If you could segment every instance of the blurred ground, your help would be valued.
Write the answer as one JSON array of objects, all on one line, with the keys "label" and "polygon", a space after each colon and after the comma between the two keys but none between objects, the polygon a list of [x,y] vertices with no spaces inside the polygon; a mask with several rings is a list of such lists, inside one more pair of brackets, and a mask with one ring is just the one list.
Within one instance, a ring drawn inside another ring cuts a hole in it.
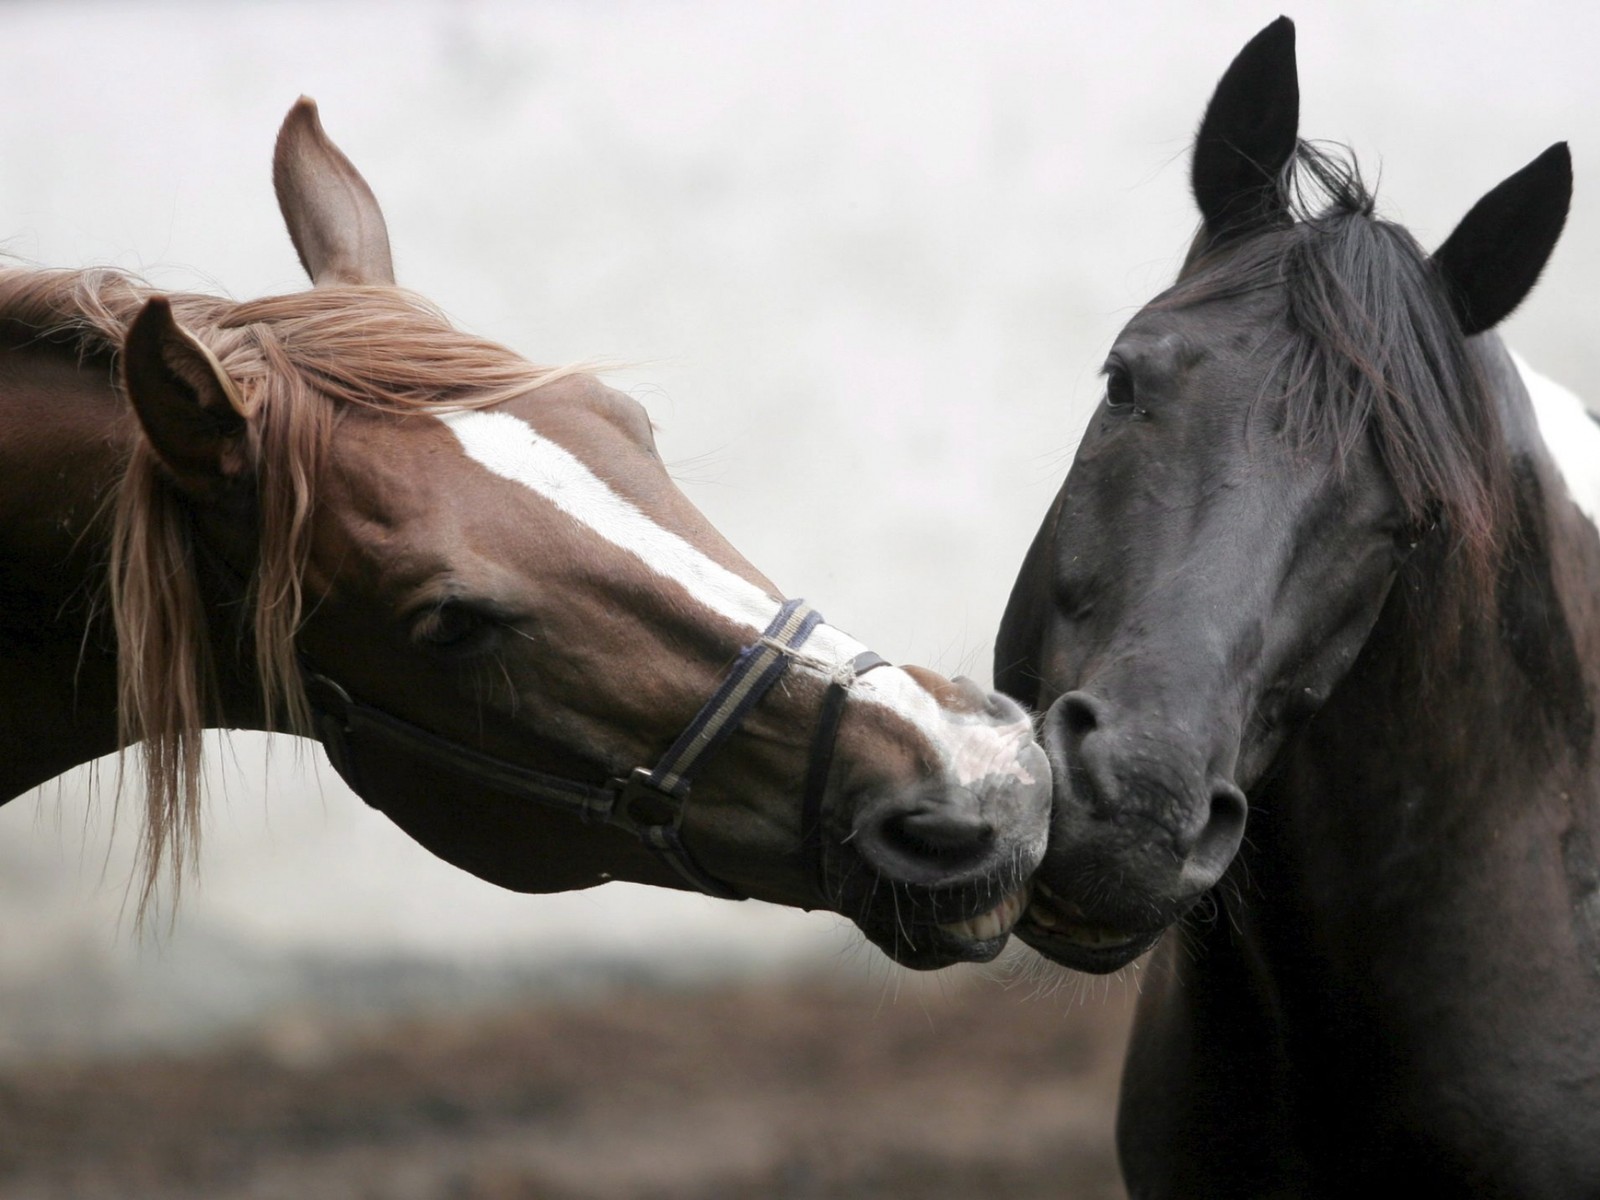
[{"label": "blurred ground", "polygon": [[360,1029],[292,1016],[268,1023],[250,1038],[203,1052],[16,1065],[0,1071],[0,1196],[7,1200],[181,1200],[363,1198],[367,1200],[699,1200],[703,1198],[1106,1198],[1122,1196],[1111,1148],[1112,1113],[1131,996],[1122,985],[1091,985],[1083,1002],[959,974],[895,998],[865,984],[755,982],[689,990],[634,989],[523,1010],[392,1023]]}]

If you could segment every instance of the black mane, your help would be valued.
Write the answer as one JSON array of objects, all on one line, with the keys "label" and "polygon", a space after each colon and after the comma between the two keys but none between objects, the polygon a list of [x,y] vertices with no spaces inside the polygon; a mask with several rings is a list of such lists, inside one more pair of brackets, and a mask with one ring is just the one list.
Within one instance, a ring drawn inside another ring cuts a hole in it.
[{"label": "black mane", "polygon": [[1269,377],[1268,391],[1282,402],[1285,433],[1303,446],[1332,445],[1337,463],[1363,438],[1371,435],[1409,520],[1419,533],[1438,528],[1463,585],[1489,582],[1511,508],[1504,442],[1497,411],[1429,256],[1406,229],[1375,215],[1375,199],[1350,152],[1301,141],[1277,183],[1284,219],[1256,234],[1210,246],[1202,232],[1176,285],[1154,303],[1167,308],[1281,287],[1287,344]]}]

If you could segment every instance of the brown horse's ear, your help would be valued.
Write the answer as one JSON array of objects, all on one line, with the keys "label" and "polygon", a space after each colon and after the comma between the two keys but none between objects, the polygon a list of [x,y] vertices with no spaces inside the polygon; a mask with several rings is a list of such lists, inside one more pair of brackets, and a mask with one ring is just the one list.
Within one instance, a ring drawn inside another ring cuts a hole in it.
[{"label": "brown horse's ear", "polygon": [[273,178],[280,209],[302,265],[316,285],[393,285],[394,274],[385,220],[370,187],[346,157],[325,135],[314,101],[302,95],[290,111],[281,127],[274,154]]},{"label": "brown horse's ear", "polygon": [[1510,315],[1532,289],[1552,253],[1567,218],[1573,185],[1571,159],[1566,142],[1552,145],[1536,159],[1495,187],[1476,203],[1433,256],[1433,263],[1465,336],[1471,336],[1491,328]]},{"label": "brown horse's ear", "polygon": [[125,340],[122,364],[126,391],[151,445],[185,490],[202,494],[246,475],[250,468],[246,409],[236,385],[226,374],[214,355],[176,322],[166,297],[151,297],[133,322]]}]

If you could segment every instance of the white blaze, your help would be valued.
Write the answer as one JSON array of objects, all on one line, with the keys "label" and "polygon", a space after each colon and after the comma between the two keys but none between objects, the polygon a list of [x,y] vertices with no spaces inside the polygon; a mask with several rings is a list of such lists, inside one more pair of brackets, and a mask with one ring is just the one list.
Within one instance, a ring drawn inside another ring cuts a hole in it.
[{"label": "white blaze", "polygon": [[[780,609],[780,600],[715,562],[677,534],[663,528],[600,480],[582,461],[514,415],[496,411],[458,410],[438,417],[455,436],[468,456],[495,474],[531,489],[565,514],[635,558],[655,574],[681,587],[690,597],[725,619],[760,633]],[[1031,724],[1025,719],[1000,725],[981,715],[966,717],[943,710],[917,682],[898,668],[880,668],[852,684],[852,695],[890,708],[927,736],[958,783],[969,786],[993,774],[1008,775],[1027,785],[1035,781],[1019,757],[1031,740]],[[816,628],[802,647],[801,661],[826,673],[836,672],[868,648],[826,623]]]},{"label": "white blaze", "polygon": [[1540,433],[1566,484],[1573,500],[1592,523],[1600,524],[1600,429],[1581,400],[1567,388],[1536,371],[1512,350],[1511,356],[1532,400]]}]

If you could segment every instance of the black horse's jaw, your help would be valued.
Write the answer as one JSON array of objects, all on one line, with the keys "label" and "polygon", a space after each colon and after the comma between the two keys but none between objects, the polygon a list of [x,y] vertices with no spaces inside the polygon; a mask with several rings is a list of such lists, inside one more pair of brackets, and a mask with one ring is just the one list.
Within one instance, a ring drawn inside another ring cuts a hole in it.
[{"label": "black horse's jaw", "polygon": [[1090,973],[1101,974],[1117,970],[1148,950],[1160,937],[1165,927],[1137,929],[1095,922],[1077,903],[1060,898],[1042,881],[1034,881],[1031,902],[1017,928],[1017,935],[1030,947],[1060,965]]}]

